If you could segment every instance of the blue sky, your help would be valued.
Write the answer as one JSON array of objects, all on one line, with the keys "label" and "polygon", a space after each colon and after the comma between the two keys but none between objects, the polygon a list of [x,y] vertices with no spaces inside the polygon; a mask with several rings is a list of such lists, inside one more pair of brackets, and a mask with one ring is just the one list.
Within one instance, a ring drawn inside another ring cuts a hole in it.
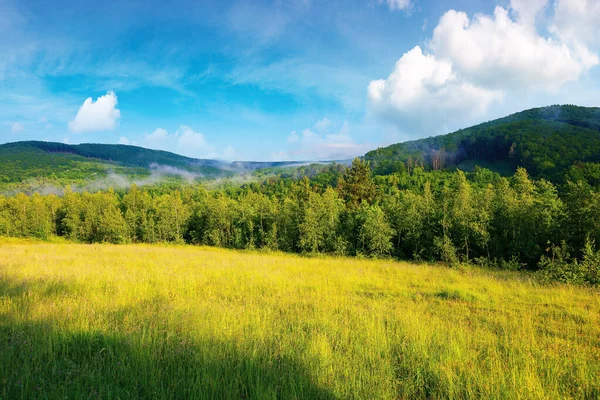
[{"label": "blue sky", "polygon": [[454,1],[382,0],[125,1],[104,2],[0,0],[0,142],[34,139],[72,143],[92,142],[133,144],[172,151],[194,157],[236,160],[316,160],[349,158],[395,142],[440,134],[527,108],[559,103],[599,106],[600,0],[458,0]]}]

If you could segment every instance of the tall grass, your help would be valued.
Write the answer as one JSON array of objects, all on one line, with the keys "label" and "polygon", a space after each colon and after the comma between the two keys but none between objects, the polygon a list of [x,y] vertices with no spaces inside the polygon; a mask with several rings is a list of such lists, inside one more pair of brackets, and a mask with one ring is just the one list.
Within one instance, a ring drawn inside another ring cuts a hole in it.
[{"label": "tall grass", "polygon": [[562,285],[541,286],[519,273],[496,273],[478,269],[456,270],[434,266],[352,259],[304,258],[287,255],[250,253],[182,246],[45,244],[0,240],[0,399],[62,398],[112,398],[303,399],[522,398],[598,398],[600,394],[600,295],[590,289]]}]

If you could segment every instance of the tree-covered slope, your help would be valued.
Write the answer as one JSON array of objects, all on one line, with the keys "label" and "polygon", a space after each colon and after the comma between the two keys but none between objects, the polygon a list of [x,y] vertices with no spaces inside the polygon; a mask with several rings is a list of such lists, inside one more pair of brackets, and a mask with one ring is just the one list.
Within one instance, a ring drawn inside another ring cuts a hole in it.
[{"label": "tree-covered slope", "polygon": [[[87,144],[71,145],[62,143],[38,141],[22,141],[0,145],[0,192],[7,193],[60,192],[67,184],[80,190],[93,191],[108,187],[125,188],[134,183],[141,186],[149,184],[191,182],[201,180],[212,180],[217,178],[234,177],[239,174],[252,172],[253,179],[260,179],[277,171],[290,171],[305,167],[305,162],[262,162],[242,161],[228,162],[217,160],[191,158],[165,151],[147,149],[137,146],[106,144]],[[309,173],[303,170],[298,173]],[[236,177],[232,182],[238,182]]]},{"label": "tree-covered slope", "polygon": [[445,135],[396,144],[369,152],[365,156],[371,163],[377,174],[386,174],[397,171],[408,170],[417,165],[433,170],[459,167],[465,169],[478,164],[502,172],[513,172],[517,166],[524,166],[534,176],[558,180],[573,163],[580,162],[600,162],[600,108],[590,108],[566,105],[532,109]]},{"label": "tree-covered slope", "polygon": [[59,181],[65,180],[74,182],[88,179],[92,177],[104,175],[109,168],[114,169],[118,166],[99,160],[91,159],[72,153],[49,153],[33,146],[14,146],[0,145],[0,184],[19,182],[42,177]]},{"label": "tree-covered slope", "polygon": [[38,141],[24,141],[4,144],[0,146],[0,155],[9,149],[14,153],[20,151],[26,152],[30,149],[37,149],[51,155],[70,154],[89,159],[103,160],[121,165],[146,168],[154,164],[176,167],[192,171],[209,173],[221,170],[226,163],[214,160],[203,160],[191,158],[165,151],[147,149],[137,146],[106,144],[87,144],[71,145],[62,143]]},{"label": "tree-covered slope", "polygon": [[229,175],[234,172],[243,172],[266,168],[282,167],[305,164],[301,162],[256,162],[236,161],[231,163],[219,160],[191,158],[166,151],[154,150],[136,146],[108,144],[92,144],[88,143],[75,145],[54,142],[36,141],[22,141],[0,145],[0,160],[4,157],[17,157],[21,155],[24,160],[28,160],[32,154],[40,155],[41,160],[33,161],[39,165],[47,165],[50,170],[45,172],[52,173],[57,165],[67,164],[73,160],[81,161],[85,159],[89,161],[132,167],[138,167],[147,168],[153,165],[173,167],[210,176],[218,176]]},{"label": "tree-covered slope", "polygon": [[115,187],[126,187],[132,183],[149,184],[164,182],[165,180],[188,181],[204,177],[208,178],[228,176],[234,174],[229,169],[221,167],[222,161],[198,160],[167,152],[151,150],[133,146],[92,144],[72,145],[51,142],[27,141],[0,145],[0,190],[7,193],[42,191],[68,185],[93,190],[107,186]]}]

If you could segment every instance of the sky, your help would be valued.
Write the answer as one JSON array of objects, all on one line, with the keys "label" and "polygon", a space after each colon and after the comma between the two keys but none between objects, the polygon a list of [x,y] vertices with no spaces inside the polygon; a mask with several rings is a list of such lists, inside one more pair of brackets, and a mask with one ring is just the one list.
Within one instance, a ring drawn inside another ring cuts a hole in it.
[{"label": "sky", "polygon": [[442,134],[529,108],[555,104],[600,105],[600,0],[246,0],[242,1],[140,0],[90,2],[75,0],[0,0],[0,143],[27,140],[42,140],[69,143],[120,143],[170,151],[196,158],[269,161],[348,159],[392,143]]}]

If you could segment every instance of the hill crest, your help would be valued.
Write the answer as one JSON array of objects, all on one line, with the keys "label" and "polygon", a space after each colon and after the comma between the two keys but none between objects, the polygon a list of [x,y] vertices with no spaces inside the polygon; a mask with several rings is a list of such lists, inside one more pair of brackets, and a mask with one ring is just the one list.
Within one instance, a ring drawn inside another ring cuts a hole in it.
[{"label": "hill crest", "polygon": [[478,165],[508,173],[514,171],[518,165],[525,167],[535,176],[555,179],[571,165],[577,162],[600,162],[600,108],[569,105],[556,105],[540,108],[534,108],[447,134],[395,144],[368,152],[365,157],[371,164],[377,174],[383,175],[410,169],[419,166],[431,170],[460,168],[468,169]]}]

